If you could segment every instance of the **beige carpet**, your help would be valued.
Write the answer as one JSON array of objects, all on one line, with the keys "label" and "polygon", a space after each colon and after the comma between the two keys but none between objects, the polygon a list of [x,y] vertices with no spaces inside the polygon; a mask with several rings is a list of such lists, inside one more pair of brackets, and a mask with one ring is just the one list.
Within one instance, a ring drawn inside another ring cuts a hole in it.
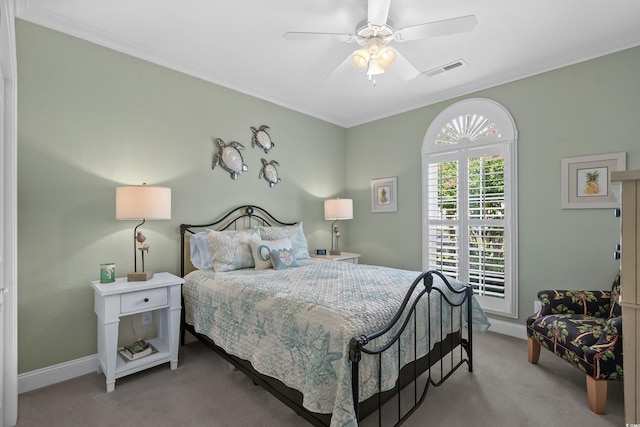
[{"label": "beige carpet", "polygon": [[[191,340],[180,351],[179,368],[172,372],[167,364],[117,380],[115,392],[105,393],[104,375],[92,374],[20,395],[18,427],[116,426],[120,427],[209,426],[214,427],[243,426],[305,426],[309,424],[260,387],[256,386],[240,372],[231,370],[225,361],[199,342]],[[431,389],[425,403],[403,426],[453,426],[502,427],[578,426],[585,427],[608,426],[624,427],[622,382],[610,382],[606,416],[594,415],[587,407],[585,379],[583,374],[544,349],[538,366],[527,363],[526,341],[492,333],[476,333],[475,338],[475,359],[474,372],[470,374],[464,369],[458,371],[441,387]],[[363,426],[374,425],[371,420],[365,420]]]}]

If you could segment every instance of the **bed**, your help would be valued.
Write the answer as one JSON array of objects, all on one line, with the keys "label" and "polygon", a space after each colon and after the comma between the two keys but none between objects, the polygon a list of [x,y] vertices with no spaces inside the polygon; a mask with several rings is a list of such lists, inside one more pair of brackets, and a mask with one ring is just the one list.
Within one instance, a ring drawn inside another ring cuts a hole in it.
[{"label": "bed", "polygon": [[424,400],[430,387],[439,385],[463,365],[473,370],[472,330],[488,328],[487,319],[475,300],[471,288],[436,271],[420,272],[310,258],[301,223],[283,223],[258,206],[246,205],[233,209],[217,220],[203,225],[181,224],[181,272],[184,278],[182,331],[187,330],[315,426],[357,426],[359,421],[375,413],[379,425],[389,421],[397,426],[406,420]]}]

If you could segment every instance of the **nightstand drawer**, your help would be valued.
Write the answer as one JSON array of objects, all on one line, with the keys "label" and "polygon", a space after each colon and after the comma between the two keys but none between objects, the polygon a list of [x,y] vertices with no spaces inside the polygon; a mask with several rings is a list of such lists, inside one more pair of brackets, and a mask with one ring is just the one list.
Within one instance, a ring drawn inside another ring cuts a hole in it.
[{"label": "nightstand drawer", "polygon": [[168,302],[167,288],[158,288],[149,290],[127,293],[121,295],[121,313],[127,313],[137,311],[150,310],[160,306],[166,306]]}]

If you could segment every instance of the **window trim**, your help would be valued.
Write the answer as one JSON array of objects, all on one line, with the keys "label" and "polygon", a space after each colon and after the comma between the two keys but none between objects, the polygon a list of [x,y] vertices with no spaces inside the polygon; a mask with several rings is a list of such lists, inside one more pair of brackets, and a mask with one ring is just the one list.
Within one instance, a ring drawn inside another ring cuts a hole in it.
[{"label": "window trim", "polygon": [[[505,256],[505,282],[510,283],[505,289],[505,298],[501,299],[476,295],[476,298],[486,312],[514,318],[518,317],[518,237],[517,163],[517,130],[512,116],[502,105],[492,100],[481,98],[470,98],[451,105],[441,112],[431,123],[425,134],[422,147],[422,255],[423,270],[429,269],[429,226],[428,207],[429,199],[425,193],[428,189],[428,165],[435,158],[449,159],[454,158],[459,159],[466,158],[471,151],[488,149],[492,151],[496,148],[503,149],[505,157],[505,196],[510,202],[509,210],[505,213],[506,243],[511,248]],[[461,117],[474,114],[488,118],[494,125],[495,132],[473,142],[460,140],[460,143],[444,144],[436,144],[438,136],[446,125]]]}]

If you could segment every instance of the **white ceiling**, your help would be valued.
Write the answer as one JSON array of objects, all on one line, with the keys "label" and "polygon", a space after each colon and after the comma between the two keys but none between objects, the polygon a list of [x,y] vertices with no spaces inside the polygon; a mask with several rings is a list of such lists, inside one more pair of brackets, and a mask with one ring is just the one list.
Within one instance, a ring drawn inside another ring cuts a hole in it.
[{"label": "white ceiling", "polygon": [[345,127],[349,127],[631,47],[640,45],[640,0],[392,0],[389,15],[395,29],[472,14],[477,17],[478,23],[473,32],[402,43],[391,44],[422,73],[460,59],[467,65],[432,77],[422,75],[405,82],[394,71],[394,64],[372,85],[364,74],[351,67],[343,68],[329,79],[324,79],[359,45],[329,40],[298,41],[284,40],[283,33],[291,31],[354,33],[357,24],[367,18],[367,0],[16,0],[18,17],[277,104]]}]

